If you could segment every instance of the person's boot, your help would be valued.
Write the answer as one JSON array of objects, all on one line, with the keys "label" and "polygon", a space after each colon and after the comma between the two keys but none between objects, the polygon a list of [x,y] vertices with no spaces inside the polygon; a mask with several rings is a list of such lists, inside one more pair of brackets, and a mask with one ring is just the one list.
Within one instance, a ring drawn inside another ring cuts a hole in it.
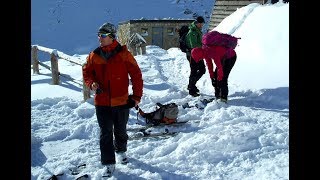
[{"label": "person's boot", "polygon": [[221,97],[220,102],[227,103],[227,99],[222,98]]},{"label": "person's boot", "polygon": [[199,90],[196,86],[195,83],[196,85],[196,81],[197,82],[195,77],[190,77],[189,80],[189,84],[187,89],[189,90],[189,94],[192,95],[190,94],[194,94],[199,92]]},{"label": "person's boot", "polygon": [[227,96],[228,95],[223,94],[222,96],[221,94],[220,101],[226,103],[227,103],[227,99],[228,101]]},{"label": "person's boot", "polygon": [[112,176],[114,171],[115,171],[115,164],[109,164],[107,165],[103,168],[102,178],[103,177],[111,177]]},{"label": "person's boot", "polygon": [[196,89],[190,89],[189,92],[190,95],[194,97],[200,96],[200,95],[197,91],[196,93]]},{"label": "person's boot", "polygon": [[127,157],[125,152],[121,152],[117,153],[117,154],[119,158],[120,163],[122,164],[126,164],[130,161],[128,161],[128,157]]},{"label": "person's boot", "polygon": [[[198,94],[200,92],[198,88],[195,86],[193,89],[195,89],[195,90]],[[191,89],[188,85],[187,90],[188,90],[192,89],[192,87]]]}]

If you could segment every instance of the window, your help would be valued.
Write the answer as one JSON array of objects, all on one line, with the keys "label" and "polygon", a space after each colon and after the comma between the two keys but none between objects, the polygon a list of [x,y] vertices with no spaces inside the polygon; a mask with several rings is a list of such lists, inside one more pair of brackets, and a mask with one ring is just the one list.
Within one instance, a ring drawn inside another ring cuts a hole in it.
[{"label": "window", "polygon": [[141,28],[141,36],[148,36],[148,28]]},{"label": "window", "polygon": [[167,34],[170,35],[174,35],[174,28],[173,27],[169,27],[168,29],[167,27]]}]

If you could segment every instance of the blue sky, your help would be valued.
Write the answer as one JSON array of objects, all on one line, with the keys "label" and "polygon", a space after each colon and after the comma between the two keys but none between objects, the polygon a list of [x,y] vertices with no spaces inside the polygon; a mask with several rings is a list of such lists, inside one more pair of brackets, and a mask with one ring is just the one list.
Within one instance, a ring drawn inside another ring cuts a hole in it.
[{"label": "blue sky", "polygon": [[[77,1],[73,0],[65,1],[33,0],[31,2],[31,43],[41,45],[58,49],[68,54],[81,54],[86,53],[96,46],[96,32],[100,25],[107,21],[116,25],[120,22],[136,19],[173,19],[194,19],[193,15],[203,15],[208,21],[210,17],[214,1],[210,0],[194,0],[196,1],[186,0],[181,1],[173,0],[149,1],[142,0],[136,1],[129,0],[115,1],[111,3],[105,0],[83,1]],[[188,14],[183,13],[188,9],[191,10]],[[61,41],[61,39],[65,39],[65,41]]]}]

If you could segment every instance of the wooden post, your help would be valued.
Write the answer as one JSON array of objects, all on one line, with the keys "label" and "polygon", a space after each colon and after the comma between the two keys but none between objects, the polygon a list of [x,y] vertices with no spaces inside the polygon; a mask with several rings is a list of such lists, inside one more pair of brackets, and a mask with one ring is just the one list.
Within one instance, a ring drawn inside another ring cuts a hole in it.
[{"label": "wooden post", "polygon": [[59,85],[60,78],[59,77],[58,62],[57,58],[54,53],[51,53],[51,64],[52,80],[52,84],[55,85]]},{"label": "wooden post", "polygon": [[137,55],[141,55],[142,52],[141,45],[139,42],[137,45],[136,43],[136,49]]},{"label": "wooden post", "polygon": [[132,48],[132,52],[133,56],[136,56],[137,54],[137,49],[135,45],[133,45]]},{"label": "wooden post", "polygon": [[90,88],[87,87],[85,83],[84,78],[83,79],[83,92],[84,102],[88,99],[90,98]]},{"label": "wooden post", "polygon": [[146,43],[142,44],[141,48],[142,52],[142,56],[144,54],[146,54],[146,44],[144,44]]},{"label": "wooden post", "polygon": [[37,46],[33,46],[31,51],[32,59],[33,70],[33,74],[39,74],[39,64],[37,50],[38,52]]}]

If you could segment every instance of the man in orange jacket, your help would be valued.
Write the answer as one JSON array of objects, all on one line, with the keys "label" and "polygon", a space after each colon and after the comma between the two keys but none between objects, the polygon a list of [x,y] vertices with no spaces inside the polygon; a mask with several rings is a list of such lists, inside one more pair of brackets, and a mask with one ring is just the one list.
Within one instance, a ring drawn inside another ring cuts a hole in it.
[{"label": "man in orange jacket", "polygon": [[[126,127],[129,116],[129,109],[137,106],[141,99],[143,91],[143,83],[141,71],[135,59],[124,44],[122,47],[115,38],[116,29],[114,25],[109,23],[105,23],[98,29],[98,39],[101,45],[98,47],[88,55],[86,62],[83,66],[83,78],[86,84],[91,90],[95,91],[94,101],[97,119],[100,129],[100,141],[101,163],[104,167],[104,176],[111,177],[115,167],[116,160],[115,155],[115,151],[119,157],[120,155],[120,163],[125,164],[129,161],[126,156],[128,135],[127,136]],[[132,94],[129,95],[129,74],[132,84]]]}]

